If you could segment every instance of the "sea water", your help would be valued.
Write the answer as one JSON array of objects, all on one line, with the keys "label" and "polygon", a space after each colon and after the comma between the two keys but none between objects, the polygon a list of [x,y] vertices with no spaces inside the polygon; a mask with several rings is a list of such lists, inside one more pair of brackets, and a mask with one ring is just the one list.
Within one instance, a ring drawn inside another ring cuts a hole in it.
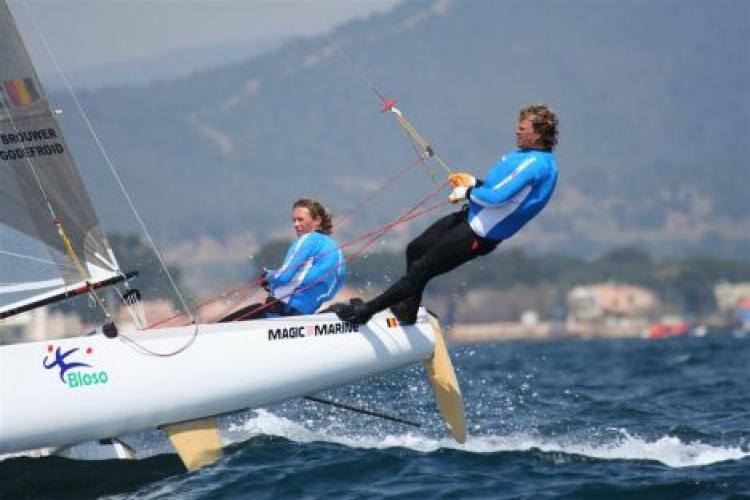
[{"label": "sea water", "polygon": [[513,342],[451,347],[465,402],[469,437],[465,444],[454,443],[445,430],[421,365],[352,386],[324,393],[321,397],[402,417],[420,424],[419,429],[302,400],[222,417],[220,430],[228,446],[219,462],[192,473],[185,472],[164,438],[156,431],[123,438],[138,451],[139,461],[82,461],[35,453],[0,457],[0,498],[183,498],[188,499],[283,498],[574,498],[750,498],[750,338],[728,333],[657,340],[636,339],[598,340],[561,339],[545,342]]}]

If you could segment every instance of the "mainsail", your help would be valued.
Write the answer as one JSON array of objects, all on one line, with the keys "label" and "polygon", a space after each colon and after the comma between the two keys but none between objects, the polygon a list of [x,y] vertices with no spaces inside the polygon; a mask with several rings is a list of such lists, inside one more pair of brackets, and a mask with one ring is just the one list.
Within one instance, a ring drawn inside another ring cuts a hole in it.
[{"label": "mainsail", "polygon": [[[118,265],[79,174],[69,153],[54,112],[50,106],[6,2],[1,0],[0,8],[0,223],[9,227],[0,232],[0,253],[3,259],[19,259],[19,264],[41,257],[24,254],[11,245],[11,240],[33,239],[44,245],[55,265],[56,275],[34,281],[8,282],[7,275],[0,280],[0,317],[4,317],[45,299],[121,277]],[[16,233],[20,238],[11,238]]]}]

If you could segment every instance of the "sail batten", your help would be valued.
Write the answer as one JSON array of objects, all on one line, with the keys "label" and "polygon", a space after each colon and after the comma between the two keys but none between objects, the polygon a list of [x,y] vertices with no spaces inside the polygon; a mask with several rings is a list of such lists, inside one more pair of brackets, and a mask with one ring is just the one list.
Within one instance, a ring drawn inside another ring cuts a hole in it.
[{"label": "sail batten", "polygon": [[46,288],[57,287],[64,285],[64,281],[60,278],[41,281],[14,283],[0,283],[0,294],[12,293],[16,293],[31,290],[48,289]]},{"label": "sail batten", "polygon": [[[0,86],[0,223],[41,243],[46,248],[65,286],[74,287],[81,282],[99,282],[120,274],[119,267],[65,141],[55,113],[50,107],[47,96],[36,73],[6,2],[0,1]],[[0,311],[5,308],[0,298]],[[1,281],[18,281],[5,278]]]}]

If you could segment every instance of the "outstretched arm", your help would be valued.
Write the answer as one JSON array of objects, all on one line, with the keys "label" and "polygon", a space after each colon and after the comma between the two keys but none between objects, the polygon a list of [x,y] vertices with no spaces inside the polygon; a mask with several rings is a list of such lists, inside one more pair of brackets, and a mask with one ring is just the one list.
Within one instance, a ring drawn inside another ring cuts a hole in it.
[{"label": "outstretched arm", "polygon": [[473,188],[470,193],[470,200],[483,206],[496,206],[508,201],[526,188],[530,188],[540,179],[541,175],[540,169],[543,168],[537,158],[533,157],[529,157],[522,162],[506,176],[498,180],[489,178],[486,184]]}]

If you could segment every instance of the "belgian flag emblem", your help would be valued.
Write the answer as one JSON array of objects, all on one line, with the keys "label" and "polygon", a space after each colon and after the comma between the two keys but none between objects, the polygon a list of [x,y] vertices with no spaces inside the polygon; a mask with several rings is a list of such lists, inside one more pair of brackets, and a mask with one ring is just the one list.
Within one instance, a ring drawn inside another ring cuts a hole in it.
[{"label": "belgian flag emblem", "polygon": [[23,107],[39,99],[40,96],[31,77],[23,79],[7,80],[3,82],[4,98],[9,102],[7,103],[15,107]]},{"label": "belgian flag emblem", "polygon": [[398,327],[398,322],[396,318],[394,317],[390,317],[386,319],[387,326],[390,328],[393,328]]}]

